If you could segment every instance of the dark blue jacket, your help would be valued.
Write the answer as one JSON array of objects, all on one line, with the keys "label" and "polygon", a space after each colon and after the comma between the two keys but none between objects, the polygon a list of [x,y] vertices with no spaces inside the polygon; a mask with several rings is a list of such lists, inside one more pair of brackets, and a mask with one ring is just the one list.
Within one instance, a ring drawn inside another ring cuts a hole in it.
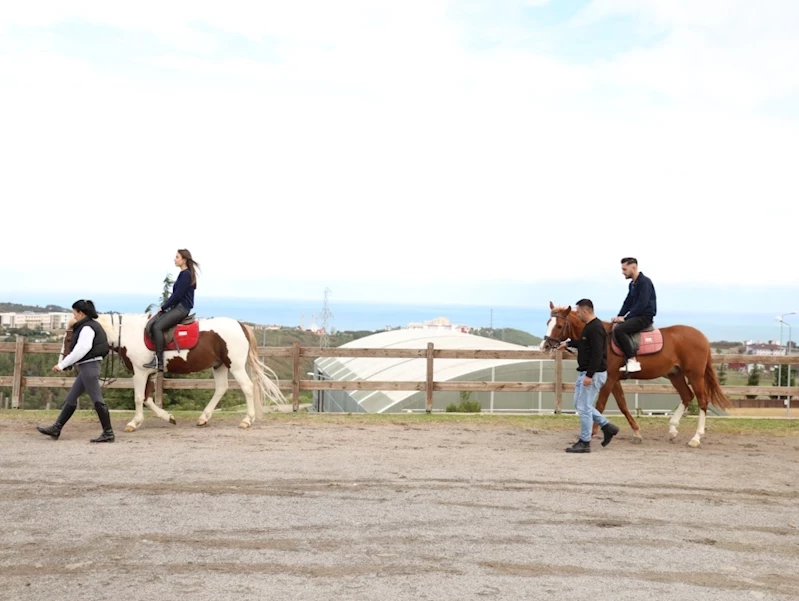
[{"label": "dark blue jacket", "polygon": [[629,287],[628,295],[618,315],[625,317],[625,319],[644,315],[654,319],[657,312],[656,293],[651,280],[641,272],[639,272],[638,278],[630,282]]},{"label": "dark blue jacket", "polygon": [[163,304],[161,308],[166,310],[178,304],[185,306],[187,310],[192,310],[194,303],[194,290],[197,287],[191,284],[191,274],[189,269],[181,270],[173,286],[173,290],[172,294]]}]

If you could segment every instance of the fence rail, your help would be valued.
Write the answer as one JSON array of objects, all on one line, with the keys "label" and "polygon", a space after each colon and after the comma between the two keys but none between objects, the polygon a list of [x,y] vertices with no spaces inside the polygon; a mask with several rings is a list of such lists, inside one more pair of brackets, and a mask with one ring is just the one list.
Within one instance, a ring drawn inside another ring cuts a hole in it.
[{"label": "fence rail", "polygon": [[[259,356],[266,358],[283,357],[292,359],[292,383],[281,384],[282,390],[291,390],[294,411],[298,410],[300,391],[340,390],[395,391],[421,391],[426,393],[426,412],[431,413],[433,404],[433,393],[437,391],[476,392],[506,391],[513,392],[549,392],[555,394],[555,413],[561,412],[563,392],[574,392],[575,384],[563,382],[563,351],[547,352],[533,349],[517,350],[437,349],[431,343],[421,349],[330,348],[301,346],[296,342],[293,347],[259,347]],[[320,380],[300,379],[300,359],[309,357],[425,359],[426,364],[426,381]],[[435,359],[553,360],[555,367],[555,382],[434,381],[434,363]],[[24,355],[39,353],[61,353],[61,343],[29,343],[19,335],[15,342],[0,342],[0,352],[15,353],[13,376],[0,376],[0,387],[12,387],[11,408],[22,408],[24,388],[70,388],[73,382],[71,377],[36,377],[23,375]],[[728,354],[712,356],[714,365],[737,363],[796,366],[799,371],[799,355],[768,356]],[[155,402],[161,407],[162,389],[197,390],[214,389],[214,379],[165,379],[160,375],[156,382]],[[772,395],[799,396],[799,387],[761,386],[722,386],[726,395]],[[634,382],[621,382],[624,393],[657,394],[677,393],[671,385]],[[122,378],[108,382],[106,387],[117,389],[133,389],[133,378]],[[229,388],[240,389],[239,385],[231,379]]]}]

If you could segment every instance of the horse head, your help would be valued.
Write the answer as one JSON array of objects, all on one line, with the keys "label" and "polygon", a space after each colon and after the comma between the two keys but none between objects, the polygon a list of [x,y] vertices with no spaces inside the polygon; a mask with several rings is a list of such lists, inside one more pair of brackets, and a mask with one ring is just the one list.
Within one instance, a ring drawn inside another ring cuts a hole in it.
[{"label": "horse head", "polygon": [[547,323],[547,331],[540,345],[540,350],[555,350],[560,343],[570,338],[573,338],[575,333],[570,318],[573,315],[570,306],[562,307],[556,307],[550,300],[550,317]]},{"label": "horse head", "polygon": [[72,329],[76,321],[74,318],[70,318],[67,325],[63,338],[61,351],[60,352],[58,362],[62,361],[69,353],[69,346],[73,335],[73,331]]}]

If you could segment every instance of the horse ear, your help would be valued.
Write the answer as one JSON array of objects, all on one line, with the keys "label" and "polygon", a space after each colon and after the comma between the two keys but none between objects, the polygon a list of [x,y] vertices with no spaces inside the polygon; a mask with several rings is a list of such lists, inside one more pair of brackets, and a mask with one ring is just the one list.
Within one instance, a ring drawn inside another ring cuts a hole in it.
[{"label": "horse ear", "polygon": [[552,301],[550,301],[549,305],[551,310],[553,310],[554,309],[554,305]]},{"label": "horse ear", "polygon": [[571,307],[570,305],[566,308],[565,313],[565,315],[568,316],[571,312]]}]

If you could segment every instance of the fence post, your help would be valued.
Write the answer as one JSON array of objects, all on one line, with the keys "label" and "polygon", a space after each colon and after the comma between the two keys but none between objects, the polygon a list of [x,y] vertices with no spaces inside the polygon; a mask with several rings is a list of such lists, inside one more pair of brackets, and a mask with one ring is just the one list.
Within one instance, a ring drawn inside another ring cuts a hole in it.
[{"label": "fence post", "polygon": [[13,378],[11,404],[11,409],[17,409],[21,408],[23,377],[23,367],[24,347],[25,337],[17,335],[16,340]]},{"label": "fence post", "polygon": [[555,365],[555,408],[554,410],[555,414],[560,414],[562,410],[563,382],[563,351],[559,349],[556,350]]},{"label": "fence post", "polygon": [[426,361],[427,359],[427,370],[425,392],[426,390],[426,413],[431,413],[433,406],[433,390],[434,370],[433,366],[434,356],[434,344],[430,341],[427,346]]},{"label": "fence post", "polygon": [[295,341],[292,355],[293,365],[292,395],[293,399],[293,411],[298,411],[299,407],[300,381],[300,342]]},{"label": "fence post", "polygon": [[154,390],[154,402],[159,408],[163,408],[163,396],[164,372],[157,371],[155,375]]}]

